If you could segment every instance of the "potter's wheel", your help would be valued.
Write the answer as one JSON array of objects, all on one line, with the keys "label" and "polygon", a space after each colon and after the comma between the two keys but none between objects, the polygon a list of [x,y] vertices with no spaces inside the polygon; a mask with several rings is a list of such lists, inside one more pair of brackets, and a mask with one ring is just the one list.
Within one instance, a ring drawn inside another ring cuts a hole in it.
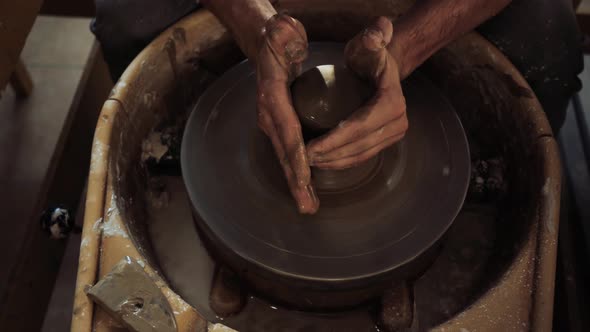
[{"label": "potter's wheel", "polygon": [[[256,127],[256,82],[251,64],[243,62],[225,73],[203,94],[188,121],[182,145],[182,170],[186,187],[200,226],[231,261],[243,260],[255,269],[289,279],[333,285],[360,285],[400,270],[435,244],[452,223],[464,200],[469,178],[469,155],[467,142],[460,121],[448,102],[426,79],[416,74],[405,80],[403,88],[406,99],[410,128],[404,140],[382,153],[379,168],[371,179],[352,191],[320,194],[321,208],[314,216],[300,215],[296,209],[268,140]],[[342,44],[311,44],[309,56],[303,70],[322,64],[342,64]]]}]

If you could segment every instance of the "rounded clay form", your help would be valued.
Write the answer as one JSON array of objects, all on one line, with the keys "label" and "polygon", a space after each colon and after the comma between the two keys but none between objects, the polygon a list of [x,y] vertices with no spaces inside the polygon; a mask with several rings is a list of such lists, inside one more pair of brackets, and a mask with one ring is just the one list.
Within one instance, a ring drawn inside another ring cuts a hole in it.
[{"label": "rounded clay form", "polygon": [[[324,134],[335,127],[363,105],[371,96],[373,91],[369,83],[362,80],[346,67],[341,65],[320,65],[307,70],[292,83],[291,90],[293,105],[301,123],[305,139],[312,139]],[[353,190],[372,177],[379,165],[378,158],[373,158],[354,167],[342,170],[325,170],[314,167],[312,169],[314,187],[319,193],[337,192]]]},{"label": "rounded clay form", "polygon": [[362,80],[344,66],[326,65],[322,65],[311,68],[295,79],[291,86],[291,92],[294,108],[297,113],[306,136],[317,136],[325,133],[336,126],[366,102],[372,94],[372,89],[369,83]]}]

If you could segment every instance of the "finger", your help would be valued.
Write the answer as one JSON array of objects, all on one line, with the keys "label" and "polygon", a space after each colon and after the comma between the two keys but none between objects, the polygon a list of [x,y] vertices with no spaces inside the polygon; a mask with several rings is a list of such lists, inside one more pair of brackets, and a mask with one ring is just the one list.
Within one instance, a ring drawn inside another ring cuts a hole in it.
[{"label": "finger", "polygon": [[378,29],[383,32],[385,42],[388,44],[390,43],[392,38],[393,32],[393,26],[392,22],[389,18],[382,16],[377,19],[376,23],[375,24]]},{"label": "finger", "polygon": [[[308,55],[308,42],[304,27],[300,22],[293,18],[286,15],[277,15],[272,17],[266,25],[264,33],[266,45],[277,62],[293,77],[300,71],[301,65]],[[263,58],[259,61],[265,61]]]},{"label": "finger", "polygon": [[368,135],[382,126],[400,117],[405,114],[405,100],[401,92],[379,91],[374,99],[369,104],[353,113],[348,119],[343,121],[334,129],[326,135],[312,141],[308,145],[308,153],[311,159],[318,155],[323,154],[351,143]]},{"label": "finger", "polygon": [[315,214],[319,208],[319,200],[313,186],[310,184],[304,187],[299,186],[294,173],[288,160],[271,117],[269,116],[267,112],[261,112],[259,115],[259,125],[270,139],[278,159],[280,163],[288,185],[292,195],[297,205],[299,212],[303,214]]},{"label": "finger", "polygon": [[392,137],[403,137],[408,127],[408,123],[406,115],[399,118],[374,131],[368,135],[358,140],[335,149],[324,154],[316,155],[310,158],[310,162],[313,166],[318,163],[324,163],[355,156],[368,150]]},{"label": "finger", "polygon": [[386,47],[391,41],[393,29],[391,22],[387,18],[381,17],[363,31],[355,36],[347,45],[345,49],[345,54],[347,65],[360,76],[377,79],[383,71],[385,67],[388,54]]},{"label": "finger", "polygon": [[281,84],[273,86],[271,90],[266,91],[273,91],[272,98],[272,102],[267,106],[273,108],[270,112],[276,131],[293,171],[294,171],[299,186],[303,187],[310,184],[311,174],[307,157],[299,120],[291,104],[286,85]]},{"label": "finger", "polygon": [[368,79],[375,80],[380,72],[383,68],[383,61],[386,56],[385,51],[378,51],[368,50],[364,45],[364,39],[372,38],[372,32],[370,37],[365,36],[366,32],[356,37],[348,43],[345,49],[346,66],[361,77]]},{"label": "finger", "polygon": [[305,29],[299,21],[287,15],[278,15],[272,17],[267,24],[264,35],[268,37],[267,40],[268,44],[275,54],[285,58],[287,61],[294,62],[300,62],[304,61],[307,55],[307,49],[308,41]]},{"label": "finger", "polygon": [[316,213],[319,208],[319,200],[315,191],[315,190],[311,184],[306,185],[308,186],[302,187],[298,186],[295,176],[288,163],[282,164],[284,173],[286,177],[287,181],[291,194],[297,205],[299,213],[304,214],[312,214]]},{"label": "finger", "polygon": [[[303,62],[308,54],[307,50],[308,42],[307,33],[306,35],[305,29],[301,22],[291,17],[287,16],[286,15],[288,23],[291,27],[297,34],[300,42],[294,43],[287,43],[285,50],[287,58],[292,61],[297,62]],[[300,43],[303,47],[302,50],[299,46]]]},{"label": "finger", "polygon": [[315,189],[312,184],[310,184],[303,188],[297,186],[293,187],[290,187],[293,196],[297,203],[299,213],[304,214],[314,214],[318,211],[320,204],[319,200],[316,193]]},{"label": "finger", "polygon": [[364,46],[370,50],[378,50],[385,47],[391,40],[393,31],[393,27],[391,21],[384,17],[380,17],[365,30],[371,33],[363,34]]},{"label": "finger", "polygon": [[391,137],[375,146],[357,155],[345,158],[332,161],[315,164],[316,167],[323,169],[343,169],[352,167],[357,165],[377,155],[379,152],[397,142],[403,138],[403,135],[400,135]]},{"label": "finger", "polygon": [[373,81],[378,89],[401,89],[399,69],[395,61],[387,52],[388,51],[384,49],[373,55],[369,56],[365,56],[365,58],[352,56],[347,57],[347,65],[358,75],[362,77],[367,77]]}]

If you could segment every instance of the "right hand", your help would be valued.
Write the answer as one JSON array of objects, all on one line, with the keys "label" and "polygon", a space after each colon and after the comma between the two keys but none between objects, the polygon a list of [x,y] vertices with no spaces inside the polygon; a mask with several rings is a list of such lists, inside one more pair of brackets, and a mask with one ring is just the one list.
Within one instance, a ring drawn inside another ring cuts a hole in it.
[{"label": "right hand", "polygon": [[314,214],[319,209],[319,201],[311,182],[311,173],[301,129],[300,123],[292,105],[289,89],[289,83],[300,72],[302,62],[306,59],[308,43],[305,29],[300,22],[286,15],[275,15],[266,22],[256,61],[257,82],[258,88],[257,96],[258,118],[258,126],[270,139],[281,165],[292,195],[296,202],[299,212],[305,214]]},{"label": "right hand", "polygon": [[347,66],[359,76],[373,82],[376,88],[374,96],[348,118],[327,134],[308,143],[308,151],[309,157],[314,166],[325,169],[342,169],[352,167],[373,157],[386,148],[397,142],[404,137],[408,127],[405,98],[402,91],[399,61],[389,52],[389,47],[392,42],[393,28],[391,21],[384,17],[380,17],[366,29],[355,36],[347,45],[345,49],[345,55]]}]

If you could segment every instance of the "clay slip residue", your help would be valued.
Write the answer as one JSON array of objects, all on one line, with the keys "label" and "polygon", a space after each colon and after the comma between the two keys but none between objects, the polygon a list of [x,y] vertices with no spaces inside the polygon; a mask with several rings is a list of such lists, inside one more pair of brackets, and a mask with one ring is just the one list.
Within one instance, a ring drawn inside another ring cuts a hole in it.
[{"label": "clay slip residue", "polygon": [[93,150],[90,167],[90,173],[96,173],[98,170],[102,161],[104,160],[104,156],[106,151],[108,147],[104,143],[99,140],[95,140]]},{"label": "clay slip residue", "polygon": [[176,294],[166,287],[163,287],[162,290],[166,297],[173,310],[174,315],[179,315],[191,309],[191,306],[189,305]]},{"label": "clay slip residue", "polygon": [[129,236],[126,230],[117,217],[118,215],[118,211],[115,207],[116,201],[116,195],[111,195],[110,207],[107,212],[103,223],[103,218],[98,219],[95,223],[93,227],[93,232],[99,232],[102,230],[103,237],[119,237],[128,238]]}]

